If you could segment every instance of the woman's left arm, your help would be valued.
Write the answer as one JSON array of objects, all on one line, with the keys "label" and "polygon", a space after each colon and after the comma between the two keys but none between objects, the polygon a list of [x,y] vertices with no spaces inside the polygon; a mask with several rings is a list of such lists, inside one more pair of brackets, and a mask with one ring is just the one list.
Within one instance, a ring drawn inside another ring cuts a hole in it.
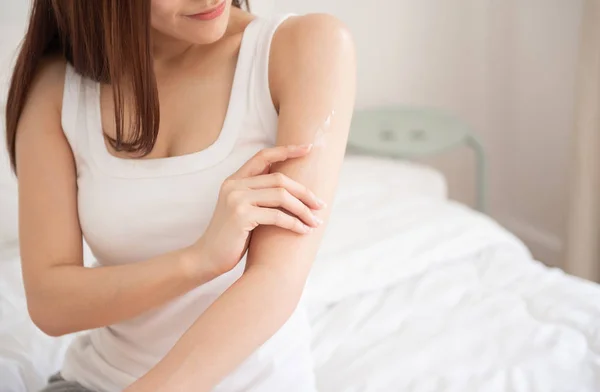
[{"label": "woman's left arm", "polygon": [[[165,358],[145,376],[126,391],[209,391],[279,329],[289,318],[297,306],[326,225],[323,224],[308,235],[298,235],[273,226],[260,226],[253,232],[248,254],[246,271],[240,279],[235,283],[203,313]],[[313,150],[306,157],[274,166],[271,171],[280,172],[306,186],[328,203],[332,201],[345,150],[355,97],[356,62],[353,42],[346,28],[334,18],[326,15],[310,15],[293,18],[283,23],[274,37],[270,62],[270,83],[274,103],[279,110],[278,145],[313,144]],[[328,208],[317,213],[326,222]]]}]

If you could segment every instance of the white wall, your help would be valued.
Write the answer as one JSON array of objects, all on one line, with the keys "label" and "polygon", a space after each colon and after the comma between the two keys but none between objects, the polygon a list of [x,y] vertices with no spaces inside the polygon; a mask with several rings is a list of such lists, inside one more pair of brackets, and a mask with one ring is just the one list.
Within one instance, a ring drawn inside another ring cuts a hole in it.
[{"label": "white wall", "polygon": [[[351,5],[345,0],[253,0],[258,12],[329,12],[341,18],[354,33],[359,55],[358,107],[392,104],[420,104],[442,108],[462,116],[484,141],[490,160],[490,202],[492,215],[525,240],[539,258],[550,264],[559,265],[564,243],[569,142],[573,120],[575,74],[583,0],[373,0]],[[467,152],[457,152],[431,161],[449,175],[453,196],[470,204],[473,199],[472,160]]]},{"label": "white wall", "polygon": [[[503,143],[505,157],[503,165],[503,195],[498,194],[497,215],[518,234],[528,239],[531,246],[543,260],[558,263],[564,250],[567,212],[568,178],[570,144],[573,134],[576,75],[581,29],[583,0],[510,0],[498,5],[506,10],[508,16],[502,21],[497,21],[496,39],[503,43],[497,49],[498,62],[493,65],[490,80],[490,89],[495,92],[491,97],[490,126],[499,141]],[[496,41],[490,42],[493,49]],[[504,128],[498,127],[501,122]]]},{"label": "white wall", "polygon": [[29,10],[29,1],[0,0],[0,93],[3,86],[6,82],[9,66],[16,53],[16,48],[24,31]]},{"label": "white wall", "polygon": [[[17,247],[17,241],[16,237],[17,227],[17,191],[16,182],[9,166],[9,161],[5,146],[4,127],[4,104],[6,92],[6,88],[9,72],[9,66],[16,54],[16,49],[25,27],[29,1],[0,0],[0,114],[0,150],[0,249],[6,250]],[[5,257],[9,257],[4,254],[0,258]]]}]

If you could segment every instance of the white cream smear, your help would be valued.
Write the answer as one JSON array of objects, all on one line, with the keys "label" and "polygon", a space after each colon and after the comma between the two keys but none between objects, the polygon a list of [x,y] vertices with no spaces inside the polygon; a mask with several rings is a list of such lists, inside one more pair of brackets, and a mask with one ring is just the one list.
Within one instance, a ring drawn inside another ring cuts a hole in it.
[{"label": "white cream smear", "polygon": [[313,148],[313,152],[311,152],[309,156],[314,158],[310,158],[305,166],[303,166],[302,172],[309,176],[312,180],[316,176],[318,176],[318,172],[315,167],[317,167],[321,157],[319,151],[327,145],[327,134],[330,129],[332,121],[335,115],[335,110],[333,110],[317,130],[312,144]]},{"label": "white cream smear", "polygon": [[313,147],[318,148],[325,147],[326,145],[327,133],[331,125],[332,120],[335,115],[335,110],[332,111],[328,116],[324,122],[318,129],[315,135],[315,139],[313,143]]}]

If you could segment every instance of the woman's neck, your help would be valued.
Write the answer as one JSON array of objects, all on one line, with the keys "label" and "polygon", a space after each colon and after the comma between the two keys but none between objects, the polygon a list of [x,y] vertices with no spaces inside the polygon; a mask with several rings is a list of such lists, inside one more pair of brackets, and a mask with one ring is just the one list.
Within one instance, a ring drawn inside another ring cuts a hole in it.
[{"label": "woman's neck", "polygon": [[[216,43],[203,45],[195,44],[167,35],[156,30],[152,29],[152,52],[155,68],[170,68],[174,65],[179,64],[187,58],[189,54],[193,53],[194,57],[203,56],[211,50]],[[243,12],[235,8],[232,9],[228,25],[223,37],[224,38],[236,33],[242,26],[248,23],[239,23]]]},{"label": "woman's neck", "polygon": [[155,65],[166,65],[184,57],[191,49],[198,47],[197,45],[168,36],[158,31],[154,30],[152,32],[152,53]]}]

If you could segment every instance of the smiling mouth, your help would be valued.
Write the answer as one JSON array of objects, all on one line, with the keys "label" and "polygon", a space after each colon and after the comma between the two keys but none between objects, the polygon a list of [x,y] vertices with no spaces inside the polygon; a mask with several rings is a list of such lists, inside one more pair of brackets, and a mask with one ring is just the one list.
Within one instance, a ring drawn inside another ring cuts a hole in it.
[{"label": "smiling mouth", "polygon": [[223,14],[225,10],[226,6],[226,2],[227,1],[223,0],[219,5],[211,9],[201,13],[190,15],[188,15],[188,17],[193,19],[205,21],[211,20],[215,19]]}]

